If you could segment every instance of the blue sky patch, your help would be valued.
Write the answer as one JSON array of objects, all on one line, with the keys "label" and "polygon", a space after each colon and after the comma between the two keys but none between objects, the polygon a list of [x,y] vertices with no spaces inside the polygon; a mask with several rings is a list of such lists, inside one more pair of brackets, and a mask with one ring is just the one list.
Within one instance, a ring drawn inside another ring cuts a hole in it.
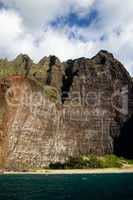
[{"label": "blue sky patch", "polygon": [[4,6],[3,3],[0,2],[0,8],[1,10]]},{"label": "blue sky patch", "polygon": [[0,4],[0,9],[4,9],[2,8],[7,9],[7,5],[6,7],[1,1]]},{"label": "blue sky patch", "polygon": [[70,13],[68,16],[64,17],[57,18],[56,20],[51,22],[50,24],[55,27],[67,25],[70,27],[76,26],[81,27],[87,27],[92,23],[96,21],[98,17],[98,12],[96,10],[92,10],[89,14],[83,17],[79,16],[75,13]]},{"label": "blue sky patch", "polygon": [[104,41],[108,39],[107,35],[105,34],[104,34],[100,37],[100,41]]}]

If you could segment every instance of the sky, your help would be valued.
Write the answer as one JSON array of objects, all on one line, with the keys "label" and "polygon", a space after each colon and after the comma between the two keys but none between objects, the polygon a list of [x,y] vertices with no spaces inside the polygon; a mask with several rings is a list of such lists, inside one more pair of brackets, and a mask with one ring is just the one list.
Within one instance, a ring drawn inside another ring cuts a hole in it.
[{"label": "sky", "polygon": [[0,0],[0,57],[4,58],[13,59],[20,53],[27,54],[37,63],[42,57],[50,55],[56,55],[62,61],[73,58],[84,57],[92,57],[99,51],[102,49],[106,50],[110,52],[125,65],[126,69],[133,75],[133,0],[61,0]]}]

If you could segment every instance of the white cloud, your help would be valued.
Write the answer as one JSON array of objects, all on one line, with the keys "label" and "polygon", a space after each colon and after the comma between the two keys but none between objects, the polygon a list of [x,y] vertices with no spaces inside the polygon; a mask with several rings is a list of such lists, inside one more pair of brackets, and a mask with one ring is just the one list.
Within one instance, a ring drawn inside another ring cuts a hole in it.
[{"label": "white cloud", "polygon": [[17,54],[21,52],[26,51],[28,54],[29,50],[28,52],[27,50],[29,46],[29,42],[31,46],[33,37],[25,31],[25,27],[23,26],[23,22],[21,17],[17,14],[15,13],[11,10],[6,10],[2,9],[0,12],[0,22],[1,26],[0,33],[0,53],[1,57],[6,57],[10,58],[14,57]]},{"label": "white cloud", "polygon": [[[123,62],[129,71],[133,74],[133,60],[132,56],[133,48],[133,25],[132,21],[133,5],[133,0],[128,0],[124,1],[118,0],[57,0],[37,0],[39,1],[31,0],[1,0],[1,2],[9,8],[5,9],[0,9],[0,22],[1,26],[0,35],[0,56],[3,57],[13,58],[20,53],[27,53],[37,62],[43,55],[55,54],[62,60],[84,56],[89,57],[93,56],[95,53],[101,49],[106,49],[114,54],[116,58]],[[76,26],[70,27],[68,25],[53,27],[50,26],[49,22],[58,18],[67,16],[69,13],[74,12],[80,17],[84,16],[89,13],[93,9],[97,10],[98,14],[98,18],[88,27],[80,27]],[[69,38],[72,31],[76,38]]]},{"label": "white cloud", "polygon": [[95,44],[91,41],[85,42],[83,42],[78,39],[69,39],[67,35],[68,33],[68,29],[61,30],[51,29],[53,28],[48,28],[48,30],[44,33],[44,37],[41,40],[39,44],[36,48],[36,49],[34,57],[36,57],[36,60],[39,56],[40,58],[45,55],[53,54],[57,56],[62,60],[86,56],[88,57],[89,53],[92,56],[96,48]]},{"label": "white cloud", "polygon": [[[21,25],[21,20],[19,16],[17,16],[14,12],[10,11],[1,10],[0,15],[0,23],[2,26],[0,32],[1,37],[0,38],[0,44],[2,41],[5,42],[10,42],[10,40],[14,40],[20,33],[21,35],[21,28],[20,23]],[[6,40],[4,41],[3,40],[4,38]]]},{"label": "white cloud", "polygon": [[88,52],[92,53],[92,49],[95,49],[94,46],[93,42],[89,41],[85,43],[81,41],[78,39],[69,39],[68,35],[70,30],[69,28],[60,29],[56,29],[49,27],[48,26],[44,33],[42,30],[42,33],[41,38],[39,38],[40,34],[36,37],[30,33],[28,33],[24,25],[23,24],[22,18],[17,14],[16,15],[13,11],[9,11],[3,10],[0,13],[0,21],[1,25],[0,38],[0,55],[3,57],[7,56],[9,58],[14,58],[17,54],[22,53],[26,53],[30,55],[35,61],[37,61],[42,57],[45,55],[54,54],[58,56],[61,60],[65,60],[70,58],[74,58],[82,56],[88,56]]},{"label": "white cloud", "polygon": [[44,27],[49,21],[53,20],[58,17],[65,16],[70,12],[74,12],[83,13],[81,14],[88,12],[92,5],[94,1],[94,0],[50,0],[46,1],[48,0],[1,0],[2,3],[20,13],[24,21],[24,24],[28,27],[26,28],[30,27],[30,29],[34,29],[34,32],[37,27],[39,29]]},{"label": "white cloud", "polygon": [[125,65],[129,71],[133,74],[133,60],[132,56],[133,48],[133,25],[132,21],[133,5],[133,1],[131,0],[122,1],[120,0],[107,0],[109,1],[103,0],[99,0],[99,4],[97,5],[99,10],[99,17],[100,19],[97,25],[100,32],[107,35],[107,39],[103,42],[100,44],[106,49],[113,52],[117,58],[121,60]]}]

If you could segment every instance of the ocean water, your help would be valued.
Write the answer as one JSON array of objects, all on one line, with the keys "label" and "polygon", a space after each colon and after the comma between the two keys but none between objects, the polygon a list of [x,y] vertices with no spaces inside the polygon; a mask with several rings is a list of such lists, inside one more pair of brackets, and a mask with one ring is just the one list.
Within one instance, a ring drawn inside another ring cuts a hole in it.
[{"label": "ocean water", "polygon": [[0,175],[0,200],[133,200],[133,174],[93,174],[89,175],[83,174],[78,175]]}]

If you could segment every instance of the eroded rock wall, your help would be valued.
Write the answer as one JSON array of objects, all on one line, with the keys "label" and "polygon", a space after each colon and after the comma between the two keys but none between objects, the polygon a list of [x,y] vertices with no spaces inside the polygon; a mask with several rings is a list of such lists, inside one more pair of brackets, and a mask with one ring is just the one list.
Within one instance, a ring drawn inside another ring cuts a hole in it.
[{"label": "eroded rock wall", "polygon": [[[63,161],[67,160],[70,156],[74,157],[82,155],[94,154],[99,155],[114,153],[114,142],[119,135],[122,124],[132,115],[132,79],[122,64],[115,59],[112,54],[105,51],[101,51],[96,56],[91,59],[82,58],[61,63],[55,56],[45,57],[37,64],[34,64],[29,57],[25,55],[21,55],[14,61],[10,62],[1,60],[0,69],[1,72],[0,87],[0,160],[5,163],[18,162],[36,166],[44,166],[51,162]],[[5,67],[8,72],[7,76],[3,72]]]}]

